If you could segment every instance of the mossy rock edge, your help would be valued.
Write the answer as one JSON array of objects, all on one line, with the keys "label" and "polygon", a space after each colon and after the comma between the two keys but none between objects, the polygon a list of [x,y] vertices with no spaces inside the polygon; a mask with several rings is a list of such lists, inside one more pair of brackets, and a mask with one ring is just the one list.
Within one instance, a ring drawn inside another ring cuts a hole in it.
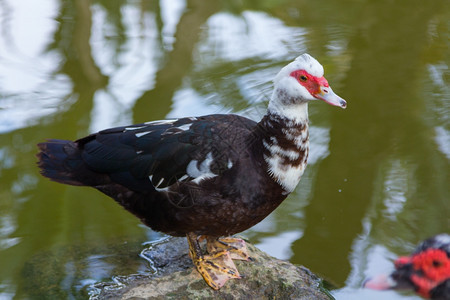
[{"label": "mossy rock edge", "polygon": [[97,291],[92,299],[307,299],[316,300],[333,298],[322,288],[321,279],[304,267],[295,265],[272,257],[247,242],[249,253],[254,260],[250,262],[244,261],[234,261],[243,279],[229,280],[218,292],[207,286],[201,277],[194,269],[188,254],[187,242],[185,238],[169,238],[144,251],[142,255],[151,261],[156,271],[152,276],[120,276],[120,283],[98,283],[92,287]]}]

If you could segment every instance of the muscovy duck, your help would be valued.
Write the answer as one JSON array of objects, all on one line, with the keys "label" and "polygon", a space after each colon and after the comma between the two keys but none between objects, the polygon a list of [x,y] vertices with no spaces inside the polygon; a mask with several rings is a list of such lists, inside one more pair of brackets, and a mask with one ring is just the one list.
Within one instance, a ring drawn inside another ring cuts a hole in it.
[{"label": "muscovy duck", "polygon": [[[346,108],[346,102],[334,93],[323,75],[323,66],[309,54],[303,54],[283,68],[274,79],[274,90],[269,103],[267,112],[260,122],[255,122],[244,117],[230,114],[224,115],[219,114],[149,122],[140,124],[107,129],[74,141],[52,139],[37,145],[40,149],[38,157],[42,175],[61,183],[80,186],[91,186],[111,197],[152,229],[174,236],[187,236],[190,255],[195,266],[210,287],[218,290],[229,278],[241,278],[232,259],[249,260],[244,241],[230,236],[248,229],[262,220],[278,206],[296,186],[306,167],[309,148],[308,119],[308,101],[320,99],[332,105]],[[202,250],[200,244],[201,240],[206,240],[206,254]]]},{"label": "muscovy duck", "polygon": [[416,249],[411,256],[400,257],[395,262],[395,270],[389,275],[380,275],[368,280],[364,284],[365,287],[378,290],[395,289],[408,289],[416,291],[417,293],[426,298],[444,300],[450,300],[450,234],[439,234],[422,242]]}]

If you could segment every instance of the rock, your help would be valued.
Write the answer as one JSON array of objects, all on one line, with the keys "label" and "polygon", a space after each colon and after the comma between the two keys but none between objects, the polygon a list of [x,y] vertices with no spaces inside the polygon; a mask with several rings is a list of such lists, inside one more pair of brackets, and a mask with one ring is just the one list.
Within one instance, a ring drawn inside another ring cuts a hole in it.
[{"label": "rock", "polygon": [[333,299],[321,285],[321,280],[307,269],[272,257],[248,243],[247,244],[250,255],[255,261],[234,261],[243,279],[231,279],[218,291],[212,290],[194,268],[188,254],[188,246],[185,238],[170,238],[162,242],[154,245],[141,254],[151,262],[156,271],[154,275],[147,276],[139,275],[126,276],[115,279],[115,283],[99,283],[93,286],[96,291],[90,299],[309,299],[313,300],[328,299]]}]

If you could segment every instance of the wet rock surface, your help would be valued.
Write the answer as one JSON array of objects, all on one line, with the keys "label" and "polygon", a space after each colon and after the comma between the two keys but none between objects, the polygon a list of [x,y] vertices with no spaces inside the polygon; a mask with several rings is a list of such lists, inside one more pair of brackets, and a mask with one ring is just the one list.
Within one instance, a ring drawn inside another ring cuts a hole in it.
[{"label": "wet rock surface", "polygon": [[247,244],[250,256],[255,260],[251,262],[243,261],[234,261],[243,279],[231,279],[218,291],[212,290],[194,268],[188,254],[188,246],[185,238],[169,238],[143,251],[142,256],[150,261],[155,270],[153,275],[139,275],[123,276],[116,278],[114,283],[98,283],[93,286],[96,291],[91,299],[320,299],[333,299],[321,285],[321,280],[307,269],[272,257],[248,243]]}]

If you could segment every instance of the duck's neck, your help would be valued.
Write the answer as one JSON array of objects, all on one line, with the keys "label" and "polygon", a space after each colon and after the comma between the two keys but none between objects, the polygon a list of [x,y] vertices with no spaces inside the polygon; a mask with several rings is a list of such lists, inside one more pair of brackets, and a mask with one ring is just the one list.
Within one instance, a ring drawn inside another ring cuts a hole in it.
[{"label": "duck's neck", "polygon": [[300,124],[308,122],[308,102],[303,100],[298,96],[291,96],[287,91],[287,89],[276,87],[273,92],[268,106],[268,110],[267,114],[277,115],[281,117]]},{"label": "duck's neck", "polygon": [[287,109],[280,105],[270,105],[267,113],[258,124],[261,133],[260,137],[263,145],[263,157],[267,164],[267,171],[272,178],[282,186],[286,193],[292,192],[297,185],[306,167],[309,148],[308,117],[307,110],[307,103],[303,103]]}]

